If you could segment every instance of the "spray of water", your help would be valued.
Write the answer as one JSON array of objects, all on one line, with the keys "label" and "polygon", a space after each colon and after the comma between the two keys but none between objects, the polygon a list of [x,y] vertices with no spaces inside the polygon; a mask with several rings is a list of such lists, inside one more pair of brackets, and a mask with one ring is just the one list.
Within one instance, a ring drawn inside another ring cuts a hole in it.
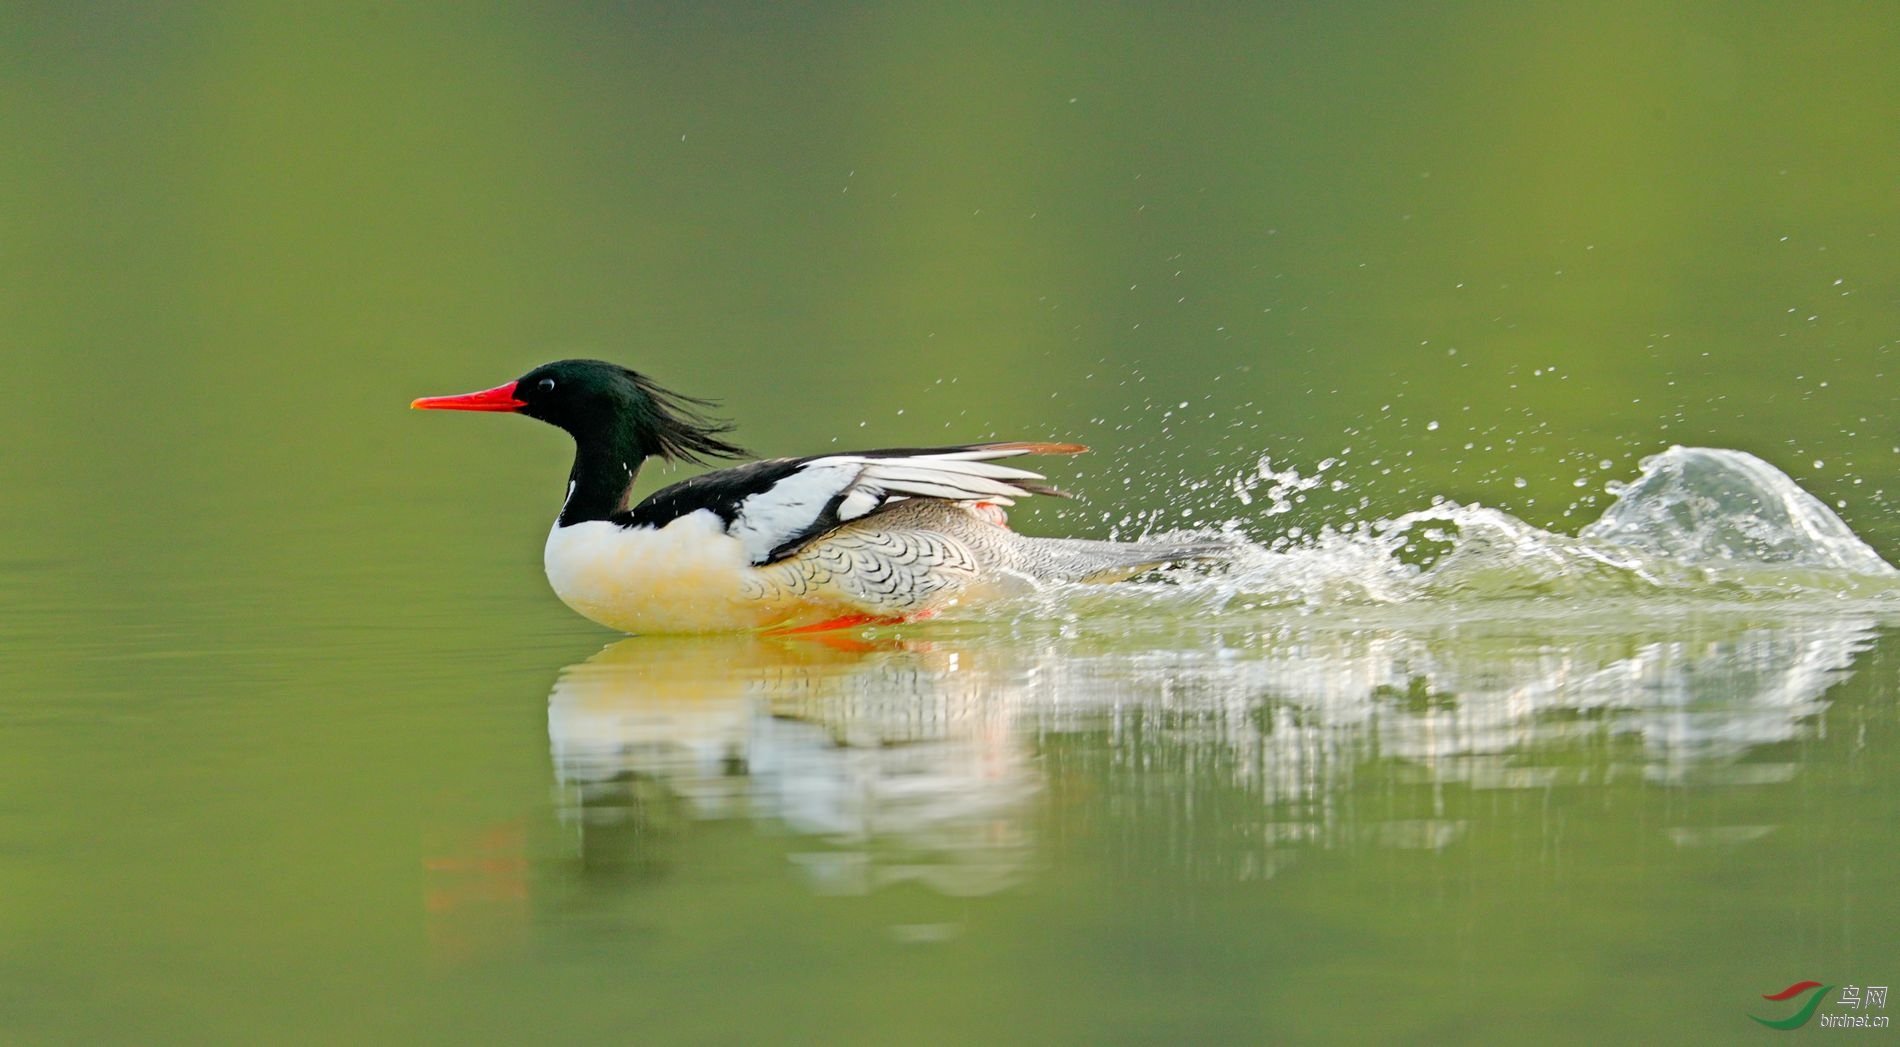
[{"label": "spray of water", "polygon": [[1234,481],[1234,495],[1253,511],[1213,531],[1235,543],[1233,561],[1211,572],[1172,574],[1165,585],[1053,594],[1076,611],[1190,606],[1202,611],[1290,608],[1308,611],[1341,611],[1373,605],[1408,606],[1435,613],[1476,603],[1531,600],[1586,609],[1588,599],[1626,597],[1700,601],[1866,600],[1900,605],[1900,574],[1854,534],[1832,510],[1762,459],[1737,450],[1675,447],[1644,460],[1636,480],[1607,488],[1614,501],[1601,517],[1573,536],[1541,529],[1497,508],[1444,501],[1395,517],[1261,540],[1252,532],[1262,521],[1287,511],[1299,496],[1325,482],[1326,462],[1310,476],[1263,461],[1256,473]]}]

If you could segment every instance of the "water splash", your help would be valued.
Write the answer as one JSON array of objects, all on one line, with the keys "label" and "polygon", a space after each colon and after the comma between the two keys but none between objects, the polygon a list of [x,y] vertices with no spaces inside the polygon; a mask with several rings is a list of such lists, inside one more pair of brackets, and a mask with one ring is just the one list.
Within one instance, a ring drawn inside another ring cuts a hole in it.
[{"label": "water splash", "polygon": [[1764,460],[1741,451],[1677,447],[1642,461],[1642,475],[1632,483],[1609,488],[1618,501],[1579,534],[1583,539],[1624,546],[1653,557],[1713,567],[1779,565],[1870,575],[1893,575],[1896,570],[1859,539],[1834,512]]},{"label": "water splash", "polygon": [[[1252,610],[1290,607],[1321,611],[1376,604],[1430,607],[1475,601],[1597,597],[1671,597],[1698,600],[1753,600],[1799,597],[1891,599],[1900,598],[1900,574],[1854,534],[1836,514],[1772,465],[1743,451],[1677,447],[1643,460],[1637,479],[1607,488],[1615,500],[1603,515],[1574,536],[1544,530],[1497,508],[1446,501],[1389,519],[1352,524],[1264,544],[1246,535],[1248,521],[1231,521],[1222,533],[1241,550],[1227,571],[1203,576],[1176,576],[1165,593],[1206,610]],[[1153,604],[1155,587],[1063,593],[1058,598],[1072,610],[1097,613],[1129,600]],[[1271,510],[1312,484],[1296,473],[1263,465],[1255,484],[1270,483]]]},{"label": "water splash", "polygon": [[[1302,475],[1297,468],[1274,469],[1271,456],[1261,456],[1254,472],[1235,478],[1230,485],[1235,498],[1244,505],[1253,505],[1255,490],[1265,484],[1268,503],[1259,513],[1263,516],[1278,516],[1291,511],[1297,502],[1304,502],[1303,495],[1326,482],[1324,474],[1338,463],[1337,458],[1327,458],[1319,462],[1314,473],[1309,476]],[[1335,480],[1332,485],[1333,490],[1344,490],[1344,482]]]}]

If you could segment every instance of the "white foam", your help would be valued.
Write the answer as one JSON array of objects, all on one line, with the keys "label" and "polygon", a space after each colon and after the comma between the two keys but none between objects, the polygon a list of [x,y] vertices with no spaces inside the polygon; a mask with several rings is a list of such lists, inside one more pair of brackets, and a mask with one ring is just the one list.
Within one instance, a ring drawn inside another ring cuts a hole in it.
[{"label": "white foam", "polygon": [[[1378,605],[1414,605],[1437,612],[1450,606],[1501,600],[1559,602],[1556,607],[1587,611],[1591,599],[1666,597],[1675,600],[1865,599],[1890,604],[1900,599],[1900,573],[1857,537],[1836,514],[1777,469],[1753,455],[1733,450],[1675,447],[1644,460],[1639,478],[1609,487],[1615,504],[1576,536],[1547,531],[1494,507],[1443,502],[1389,519],[1353,524],[1266,543],[1258,541],[1259,518],[1230,521],[1221,536],[1247,538],[1237,559],[1224,570],[1198,576],[1178,572],[1167,586],[1133,586],[1095,592],[1067,591],[1042,595],[1090,613],[1191,606],[1194,611],[1284,608],[1321,611]],[[1263,466],[1264,479],[1277,483],[1274,508],[1299,484]]]}]

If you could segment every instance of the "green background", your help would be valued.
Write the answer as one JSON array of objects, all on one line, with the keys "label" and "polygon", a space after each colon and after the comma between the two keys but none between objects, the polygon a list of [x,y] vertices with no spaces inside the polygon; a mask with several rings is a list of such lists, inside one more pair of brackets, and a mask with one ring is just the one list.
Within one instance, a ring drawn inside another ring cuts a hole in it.
[{"label": "green background", "polygon": [[[1003,1041],[1739,1037],[1756,997],[1794,982],[1893,979],[1894,643],[1879,627],[1835,707],[1860,737],[1806,719],[1796,781],[1744,817],[1626,779],[1554,801],[1480,799],[1493,833],[1450,858],[1340,844],[1281,895],[1237,884],[1215,860],[1248,820],[1214,820],[1190,840],[1123,793],[1225,804],[1221,773],[1110,760],[1106,728],[1014,727],[1048,782],[1033,823],[1043,872],[958,917],[977,929],[923,959],[876,936],[938,900],[814,899],[784,869],[774,829],[727,821],[682,831],[682,872],[621,879],[604,904],[560,841],[543,719],[551,681],[610,638],[557,605],[537,567],[566,466],[565,437],[524,420],[411,414],[409,398],[492,386],[559,356],[605,356],[722,404],[760,454],[985,438],[1079,438],[1097,453],[1051,473],[1087,500],[1025,513],[1026,529],[1099,535],[1124,518],[1239,522],[1258,538],[1416,509],[1438,494],[1574,531],[1644,456],[1678,442],[1754,451],[1822,497],[1891,561],[1900,555],[1900,449],[1889,370],[1900,325],[1900,17],[1874,4],[353,5],[17,3],[0,10],[0,700],[0,1029],[10,1041],[678,1040]],[[431,951],[427,862],[503,825],[530,889],[529,919],[473,969]],[[1669,811],[1685,824],[1776,823],[1767,850],[1702,864],[1656,842]],[[1262,458],[1344,481],[1271,518],[1229,492]],[[999,656],[998,690],[1063,641],[999,628],[937,641]],[[1169,671],[1150,666],[1096,692],[1167,710]],[[1103,642],[1131,660],[1218,646],[1196,632]],[[1546,850],[1553,801],[1590,828],[1558,864]],[[1062,843],[1109,815],[1128,823],[1120,850]],[[1336,786],[1342,799],[1381,789],[1375,767]],[[1658,625],[1624,644],[1704,642]],[[1511,651],[1563,650],[1570,640],[1528,635]]]}]

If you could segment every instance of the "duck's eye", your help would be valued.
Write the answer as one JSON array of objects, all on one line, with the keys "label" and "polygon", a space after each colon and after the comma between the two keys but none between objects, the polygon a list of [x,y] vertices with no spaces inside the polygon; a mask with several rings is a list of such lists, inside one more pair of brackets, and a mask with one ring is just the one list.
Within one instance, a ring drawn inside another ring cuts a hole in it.
[{"label": "duck's eye", "polygon": [[540,392],[547,393],[554,391],[556,382],[551,378],[543,378],[537,383],[537,387]]}]

